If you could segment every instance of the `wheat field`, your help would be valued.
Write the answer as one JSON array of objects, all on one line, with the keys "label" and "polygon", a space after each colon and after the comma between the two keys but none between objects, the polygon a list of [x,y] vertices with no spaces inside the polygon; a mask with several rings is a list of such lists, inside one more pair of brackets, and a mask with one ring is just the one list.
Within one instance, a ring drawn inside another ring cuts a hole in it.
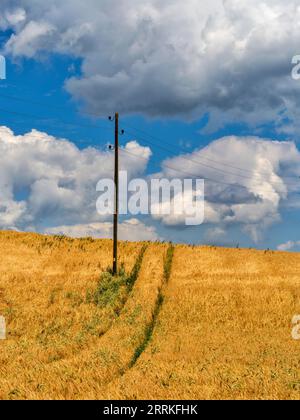
[{"label": "wheat field", "polygon": [[113,279],[107,271],[111,259],[112,245],[108,240],[75,239],[8,232],[0,232],[0,315],[5,317],[7,324],[7,340],[0,340],[0,399],[300,399],[300,342],[291,338],[291,321],[293,316],[300,313],[300,254],[202,247],[177,246],[155,243],[120,243],[121,270],[118,279]]}]

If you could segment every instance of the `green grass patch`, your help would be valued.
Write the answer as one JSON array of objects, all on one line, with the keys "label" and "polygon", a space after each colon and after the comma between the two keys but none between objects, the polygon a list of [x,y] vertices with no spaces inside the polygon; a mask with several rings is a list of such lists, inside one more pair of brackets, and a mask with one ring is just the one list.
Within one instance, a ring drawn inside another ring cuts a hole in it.
[{"label": "green grass patch", "polygon": [[166,257],[164,263],[164,279],[167,283],[169,281],[171,274],[171,272],[173,260],[175,248],[173,244],[170,244],[170,245],[167,251]]},{"label": "green grass patch", "polygon": [[117,275],[115,276],[110,268],[102,274],[96,290],[93,292],[89,291],[87,294],[87,302],[90,303],[92,302],[99,307],[102,308],[110,307],[115,308],[118,313],[122,305],[124,305],[129,294],[132,290],[140,272],[144,254],[146,250],[146,246],[144,246],[139,254],[131,273],[127,274],[123,264],[121,265]]}]

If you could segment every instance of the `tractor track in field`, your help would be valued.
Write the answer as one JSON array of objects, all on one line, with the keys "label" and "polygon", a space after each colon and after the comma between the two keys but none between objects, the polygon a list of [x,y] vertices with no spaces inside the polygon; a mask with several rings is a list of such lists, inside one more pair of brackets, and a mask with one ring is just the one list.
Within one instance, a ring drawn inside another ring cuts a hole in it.
[{"label": "tractor track in field", "polygon": [[[116,319],[112,320],[109,326],[103,333],[99,334],[99,340],[104,339],[105,335],[109,333],[112,328],[122,314],[124,309],[125,308],[132,291],[138,278],[141,267],[142,266],[145,253],[147,251],[148,245],[144,245],[137,256],[135,263],[128,277],[130,280],[127,286],[126,296],[118,310],[114,310],[116,314]],[[75,357],[71,355],[61,359],[57,361],[54,361],[47,363],[47,366],[51,366],[62,363],[67,362]],[[94,346],[88,346],[83,349],[82,352],[86,352],[90,350]]]},{"label": "tractor track in field", "polygon": [[157,320],[161,310],[164,300],[164,295],[165,297],[164,291],[168,284],[171,274],[174,255],[174,246],[171,244],[168,249],[166,255],[164,263],[164,276],[162,284],[159,289],[157,299],[155,305],[151,322],[146,326],[144,340],[136,350],[134,355],[128,368],[129,369],[133,368],[141,356],[147,348],[152,338],[154,330],[156,326]]},{"label": "tractor track in field", "polygon": [[[85,349],[74,357],[60,360],[42,368],[42,374],[40,380],[47,397],[52,395],[54,391],[51,384],[48,380],[49,374],[58,380],[55,393],[59,392],[60,397],[68,399],[69,395],[76,395],[88,378],[92,375],[97,383],[97,388],[89,392],[88,398],[97,398],[101,393],[101,389],[119,377],[124,375],[135,364],[150,342],[163,301],[164,291],[170,276],[174,250],[173,246],[168,247],[155,245],[150,245],[145,249],[137,275],[136,281],[132,284],[126,301],[118,317],[106,333],[100,339],[95,349]],[[62,372],[67,372],[72,367],[76,372],[76,378],[70,380],[67,384],[63,380]],[[45,397],[42,392],[34,398]]]}]

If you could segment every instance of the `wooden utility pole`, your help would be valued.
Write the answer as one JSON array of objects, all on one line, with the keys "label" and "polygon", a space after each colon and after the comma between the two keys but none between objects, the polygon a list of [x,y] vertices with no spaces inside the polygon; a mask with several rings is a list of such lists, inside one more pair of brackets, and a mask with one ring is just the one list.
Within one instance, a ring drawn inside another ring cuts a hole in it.
[{"label": "wooden utility pole", "polygon": [[115,192],[114,218],[113,229],[113,274],[117,276],[118,270],[118,227],[119,205],[119,115],[117,112],[115,115],[115,170],[114,174]]}]

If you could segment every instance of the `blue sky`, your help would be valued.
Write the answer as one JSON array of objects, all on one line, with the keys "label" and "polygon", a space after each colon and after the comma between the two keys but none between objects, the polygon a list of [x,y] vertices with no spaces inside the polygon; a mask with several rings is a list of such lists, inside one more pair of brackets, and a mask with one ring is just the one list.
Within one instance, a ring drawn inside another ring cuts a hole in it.
[{"label": "blue sky", "polygon": [[[247,186],[249,195],[242,198],[240,192],[227,194],[234,197],[231,203],[229,198],[218,200],[218,189],[210,185],[208,202],[213,203],[215,214],[223,206],[220,217],[209,219],[203,226],[193,227],[173,225],[147,217],[140,217],[139,231],[150,227],[158,238],[180,242],[277,249],[279,245],[290,243],[284,248],[299,250],[299,204],[297,200],[297,176],[300,190],[300,161],[297,154],[298,144],[297,121],[299,83],[291,79],[291,59],[297,52],[292,29],[290,39],[282,37],[280,42],[289,42],[290,47],[273,62],[278,43],[271,41],[262,30],[266,22],[285,33],[284,23],[277,17],[271,17],[272,5],[263,17],[256,15],[250,5],[234,9],[240,16],[240,23],[249,16],[248,28],[261,37],[261,47],[255,40],[244,48],[248,62],[241,64],[225,41],[220,53],[229,58],[218,63],[221,71],[214,73],[209,65],[204,75],[199,63],[199,77],[196,63],[181,60],[188,52],[177,52],[172,27],[183,11],[179,1],[177,13],[158,2],[148,1],[130,5],[141,19],[134,29],[126,27],[126,16],[116,37],[92,30],[93,12],[97,4],[90,0],[81,23],[84,29],[81,36],[80,15],[81,7],[79,2],[66,2],[65,11],[80,16],[73,43],[66,46],[62,33],[69,35],[72,28],[71,20],[50,16],[47,23],[43,17],[43,7],[54,7],[57,2],[53,0],[48,6],[34,6],[27,1],[17,1],[3,6],[4,21],[0,21],[0,36],[2,51],[7,59],[7,80],[0,82],[0,102],[1,126],[10,128],[15,135],[23,135],[34,129],[59,139],[64,138],[75,144],[81,150],[92,146],[105,153],[106,145],[113,142],[113,126],[106,117],[120,108],[122,128],[126,129],[120,143],[124,146],[133,139],[142,147],[150,147],[152,155],[144,169],[144,176],[165,170],[163,162],[169,158],[173,165],[182,162],[177,171],[186,171],[184,160],[203,162],[220,170],[213,173],[214,179],[240,185],[250,179],[253,167],[254,180],[267,171],[271,171],[268,180],[263,179],[261,188],[265,191],[281,180],[292,179],[293,189],[287,196],[278,192],[278,197],[261,197]],[[18,220],[4,215],[1,227],[40,231],[51,228],[92,223],[98,223],[94,216],[83,219],[65,217],[66,209],[56,205],[57,217],[36,210],[30,197],[32,185],[16,181],[12,187],[15,202],[29,207]],[[140,68],[140,59],[134,55],[131,63],[124,53],[121,39],[123,30],[129,46],[137,47],[132,39],[140,37],[139,30],[146,39],[138,52],[145,62]],[[159,39],[161,27],[157,25],[156,35],[145,33],[149,21],[155,29],[157,14],[167,14],[170,21],[162,31],[167,39]],[[207,43],[206,63],[214,60],[208,39],[209,31],[218,30],[209,28],[210,8],[201,15],[207,35],[202,41]],[[285,150],[283,145],[278,158],[267,160],[278,151],[273,141],[296,143],[296,149],[286,151],[291,157],[284,160]],[[168,58],[170,65],[157,51],[157,45],[169,47],[172,39],[174,51]],[[235,31],[235,44],[242,41],[245,34],[234,22],[228,21]],[[248,204],[256,201],[263,202],[255,218],[248,215],[254,208]],[[278,0],[275,5],[288,15],[294,12]],[[212,169],[199,168],[199,175],[212,177]],[[231,135],[238,139],[234,144],[218,141]],[[225,31],[224,21],[216,19],[215,26]],[[189,35],[185,29],[180,29],[180,42]],[[156,11],[140,8],[141,3],[156,7]],[[258,65],[252,68],[253,44]],[[191,42],[193,48],[201,48],[201,40]],[[222,14],[224,6],[215,0],[215,6]],[[192,0],[186,8],[191,11],[197,7]],[[110,18],[106,7],[101,19]],[[228,2],[227,8],[236,8],[234,2]],[[96,114],[104,118],[91,118],[88,113]],[[198,98],[193,90],[197,85],[200,93]],[[256,139],[257,146],[248,140],[249,136]],[[256,1],[256,6],[266,5],[265,1]],[[246,156],[240,156],[240,143]],[[237,176],[233,179],[226,172],[232,172]],[[185,11],[187,21],[193,16]],[[222,163],[222,147],[226,156]],[[249,149],[249,163],[245,164]],[[262,142],[269,146],[265,151]],[[208,148],[207,155],[200,154]]]}]

